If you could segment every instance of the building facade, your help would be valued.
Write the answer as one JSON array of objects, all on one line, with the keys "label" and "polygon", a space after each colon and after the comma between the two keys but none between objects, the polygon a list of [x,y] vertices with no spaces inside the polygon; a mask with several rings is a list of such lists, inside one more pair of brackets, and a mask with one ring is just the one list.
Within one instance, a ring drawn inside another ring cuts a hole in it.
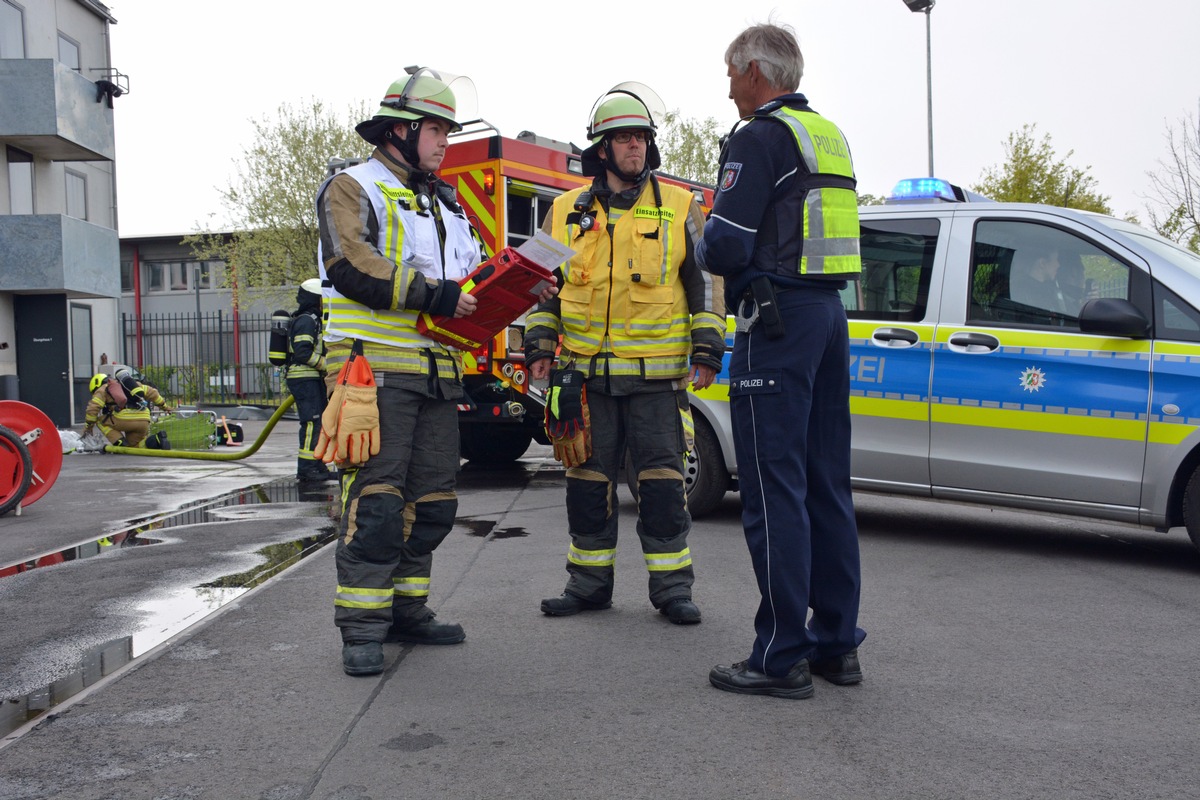
[{"label": "building facade", "polygon": [[0,147],[6,162],[0,173],[0,399],[16,399],[37,406],[61,428],[81,421],[89,381],[102,353],[117,348],[120,279],[115,180],[114,99],[128,91],[128,80],[112,66],[109,31],[115,20],[106,6],[94,0],[0,0]]}]

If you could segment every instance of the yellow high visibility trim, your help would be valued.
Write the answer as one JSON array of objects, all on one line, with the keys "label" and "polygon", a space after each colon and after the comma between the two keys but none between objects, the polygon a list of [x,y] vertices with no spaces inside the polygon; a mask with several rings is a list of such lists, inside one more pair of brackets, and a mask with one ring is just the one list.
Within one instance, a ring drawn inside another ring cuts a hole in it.
[{"label": "yellow high visibility trim", "polygon": [[615,549],[588,551],[578,549],[572,544],[569,549],[568,556],[568,561],[579,566],[596,567],[605,567],[612,566],[615,562]]},{"label": "yellow high visibility trim", "polygon": [[860,396],[852,395],[850,399],[851,413],[855,415],[924,422],[929,422],[929,406],[924,400],[906,400]]},{"label": "yellow high visibility trim", "polygon": [[1154,351],[1156,355],[1165,356],[1185,356],[1195,358],[1200,358],[1200,345],[1193,343],[1170,342],[1164,341],[1156,341],[1154,344]]},{"label": "yellow high visibility trim", "polygon": [[1148,440],[1150,444],[1169,445],[1177,445],[1183,442],[1197,430],[1197,425],[1183,422],[1151,422],[1149,425]]},{"label": "yellow high visibility trim", "polygon": [[[374,609],[390,608],[392,603],[392,592],[385,589],[345,587],[338,585],[335,600],[335,606],[351,608]],[[365,599],[354,599],[360,597]]]},{"label": "yellow high visibility trim", "polygon": [[[457,185],[458,196],[463,200],[464,205],[468,207],[480,221],[481,227],[488,231],[496,231],[496,221],[489,205],[480,200],[472,189],[470,183],[461,175]],[[484,184],[484,170],[475,168],[467,173],[479,186]]]},{"label": "yellow high visibility trim", "polygon": [[407,597],[419,597],[428,596],[430,592],[430,578],[426,577],[414,577],[410,578],[403,578],[393,579],[394,585],[394,594]]},{"label": "yellow high visibility trim", "polygon": [[931,407],[931,421],[935,423],[1026,431],[1138,442],[1145,440],[1147,432],[1147,424],[1144,420],[1124,419],[1049,411],[1045,412],[934,403]]},{"label": "yellow high visibility trim", "polygon": [[675,571],[692,565],[689,547],[681,551],[673,553],[645,553],[644,556],[647,569],[652,572],[659,571]]},{"label": "yellow high visibility trim", "polygon": [[948,343],[951,336],[964,332],[985,332],[996,336],[1005,348],[1033,348],[1052,354],[1057,351],[1083,350],[1101,356],[1107,353],[1132,356],[1150,354],[1150,342],[1125,339],[1048,331],[1038,332],[1027,332],[1013,329],[947,326],[940,326],[935,333],[935,341],[940,344]]}]

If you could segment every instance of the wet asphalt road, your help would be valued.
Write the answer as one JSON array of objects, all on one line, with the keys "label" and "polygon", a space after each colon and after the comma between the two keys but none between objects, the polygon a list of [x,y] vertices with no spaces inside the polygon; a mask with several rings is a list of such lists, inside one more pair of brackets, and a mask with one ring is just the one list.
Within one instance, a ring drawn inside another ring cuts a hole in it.
[{"label": "wet asphalt road", "polygon": [[[614,610],[555,620],[537,613],[538,599],[561,592],[564,547],[561,470],[537,446],[513,469],[462,472],[459,522],[438,553],[432,604],[443,618],[463,622],[469,640],[457,647],[387,646],[388,671],[377,679],[342,676],[329,607],[333,548],[325,547],[176,636],[0,748],[0,798],[381,798],[399,795],[456,798],[791,798],[1181,798],[1194,796],[1200,773],[1193,758],[1200,710],[1191,681],[1200,635],[1200,560],[1182,531],[1160,534],[1100,523],[870,495],[858,496],[863,558],[864,685],[838,689],[818,680],[815,698],[799,702],[727,695],[707,686],[707,668],[745,657],[757,597],[739,529],[736,495],[695,526],[691,539],[704,625],[673,627],[648,606],[640,555],[631,535],[620,546]],[[113,474],[71,460],[54,490],[19,518],[0,518],[0,565],[92,538],[98,508],[106,519],[131,520],[261,483],[279,498],[214,513],[198,524],[146,531],[163,542],[46,568],[37,589],[0,579],[2,682],[29,685],[41,680],[25,674],[53,664],[54,646],[152,612],[114,599],[112,587],[186,585],[252,571],[264,546],[295,542],[327,525],[328,501],[287,496],[291,435],[273,434],[280,451],[252,456],[253,467],[194,467],[148,460],[157,469]],[[622,531],[633,531],[633,505],[622,488]]]}]

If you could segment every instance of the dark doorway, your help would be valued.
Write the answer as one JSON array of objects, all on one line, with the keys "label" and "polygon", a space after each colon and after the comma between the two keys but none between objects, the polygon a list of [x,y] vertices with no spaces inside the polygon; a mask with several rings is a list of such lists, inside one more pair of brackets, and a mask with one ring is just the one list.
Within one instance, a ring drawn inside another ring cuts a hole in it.
[{"label": "dark doorway", "polygon": [[36,407],[46,414],[57,427],[68,427],[72,424],[70,400],[70,350],[68,334],[68,305],[66,295],[13,295],[17,348],[17,366],[20,400]]},{"label": "dark doorway", "polygon": [[92,308],[87,305],[70,303],[70,320],[73,386],[75,420],[83,420],[90,397],[88,387],[90,379],[96,370],[93,359]]}]

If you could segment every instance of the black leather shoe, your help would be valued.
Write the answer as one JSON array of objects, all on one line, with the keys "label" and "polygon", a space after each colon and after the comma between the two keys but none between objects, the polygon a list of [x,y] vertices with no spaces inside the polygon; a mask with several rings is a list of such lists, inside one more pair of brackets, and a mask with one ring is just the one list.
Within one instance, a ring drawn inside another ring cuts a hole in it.
[{"label": "black leather shoe", "polygon": [[544,614],[552,616],[568,616],[577,614],[583,611],[594,611],[608,609],[612,606],[611,601],[603,602],[591,602],[565,592],[561,597],[543,599],[540,608]]},{"label": "black leather shoe", "polygon": [[814,693],[808,660],[802,658],[785,677],[774,677],[750,669],[745,661],[728,666],[716,666],[710,671],[709,680],[714,687],[726,691],[744,694],[767,695],[791,699],[803,699],[811,697]]},{"label": "black leather shoe", "polygon": [[362,676],[378,674],[384,671],[384,659],[381,643],[370,641],[349,641],[344,643],[342,653],[344,670],[346,674],[354,676]]},{"label": "black leather shoe", "polygon": [[413,625],[401,625],[393,624],[385,637],[385,642],[393,643],[397,642],[404,643],[439,645],[447,645],[459,643],[465,640],[465,632],[460,624],[454,623],[439,623],[431,615],[426,621]]},{"label": "black leather shoe", "polygon": [[670,601],[658,611],[667,616],[671,623],[682,625],[700,624],[701,620],[701,612],[694,602],[687,598],[677,598]]},{"label": "black leather shoe", "polygon": [[860,683],[863,677],[857,654],[857,648],[842,655],[831,658],[814,660],[811,664],[811,673],[822,677],[831,683],[844,686]]}]

